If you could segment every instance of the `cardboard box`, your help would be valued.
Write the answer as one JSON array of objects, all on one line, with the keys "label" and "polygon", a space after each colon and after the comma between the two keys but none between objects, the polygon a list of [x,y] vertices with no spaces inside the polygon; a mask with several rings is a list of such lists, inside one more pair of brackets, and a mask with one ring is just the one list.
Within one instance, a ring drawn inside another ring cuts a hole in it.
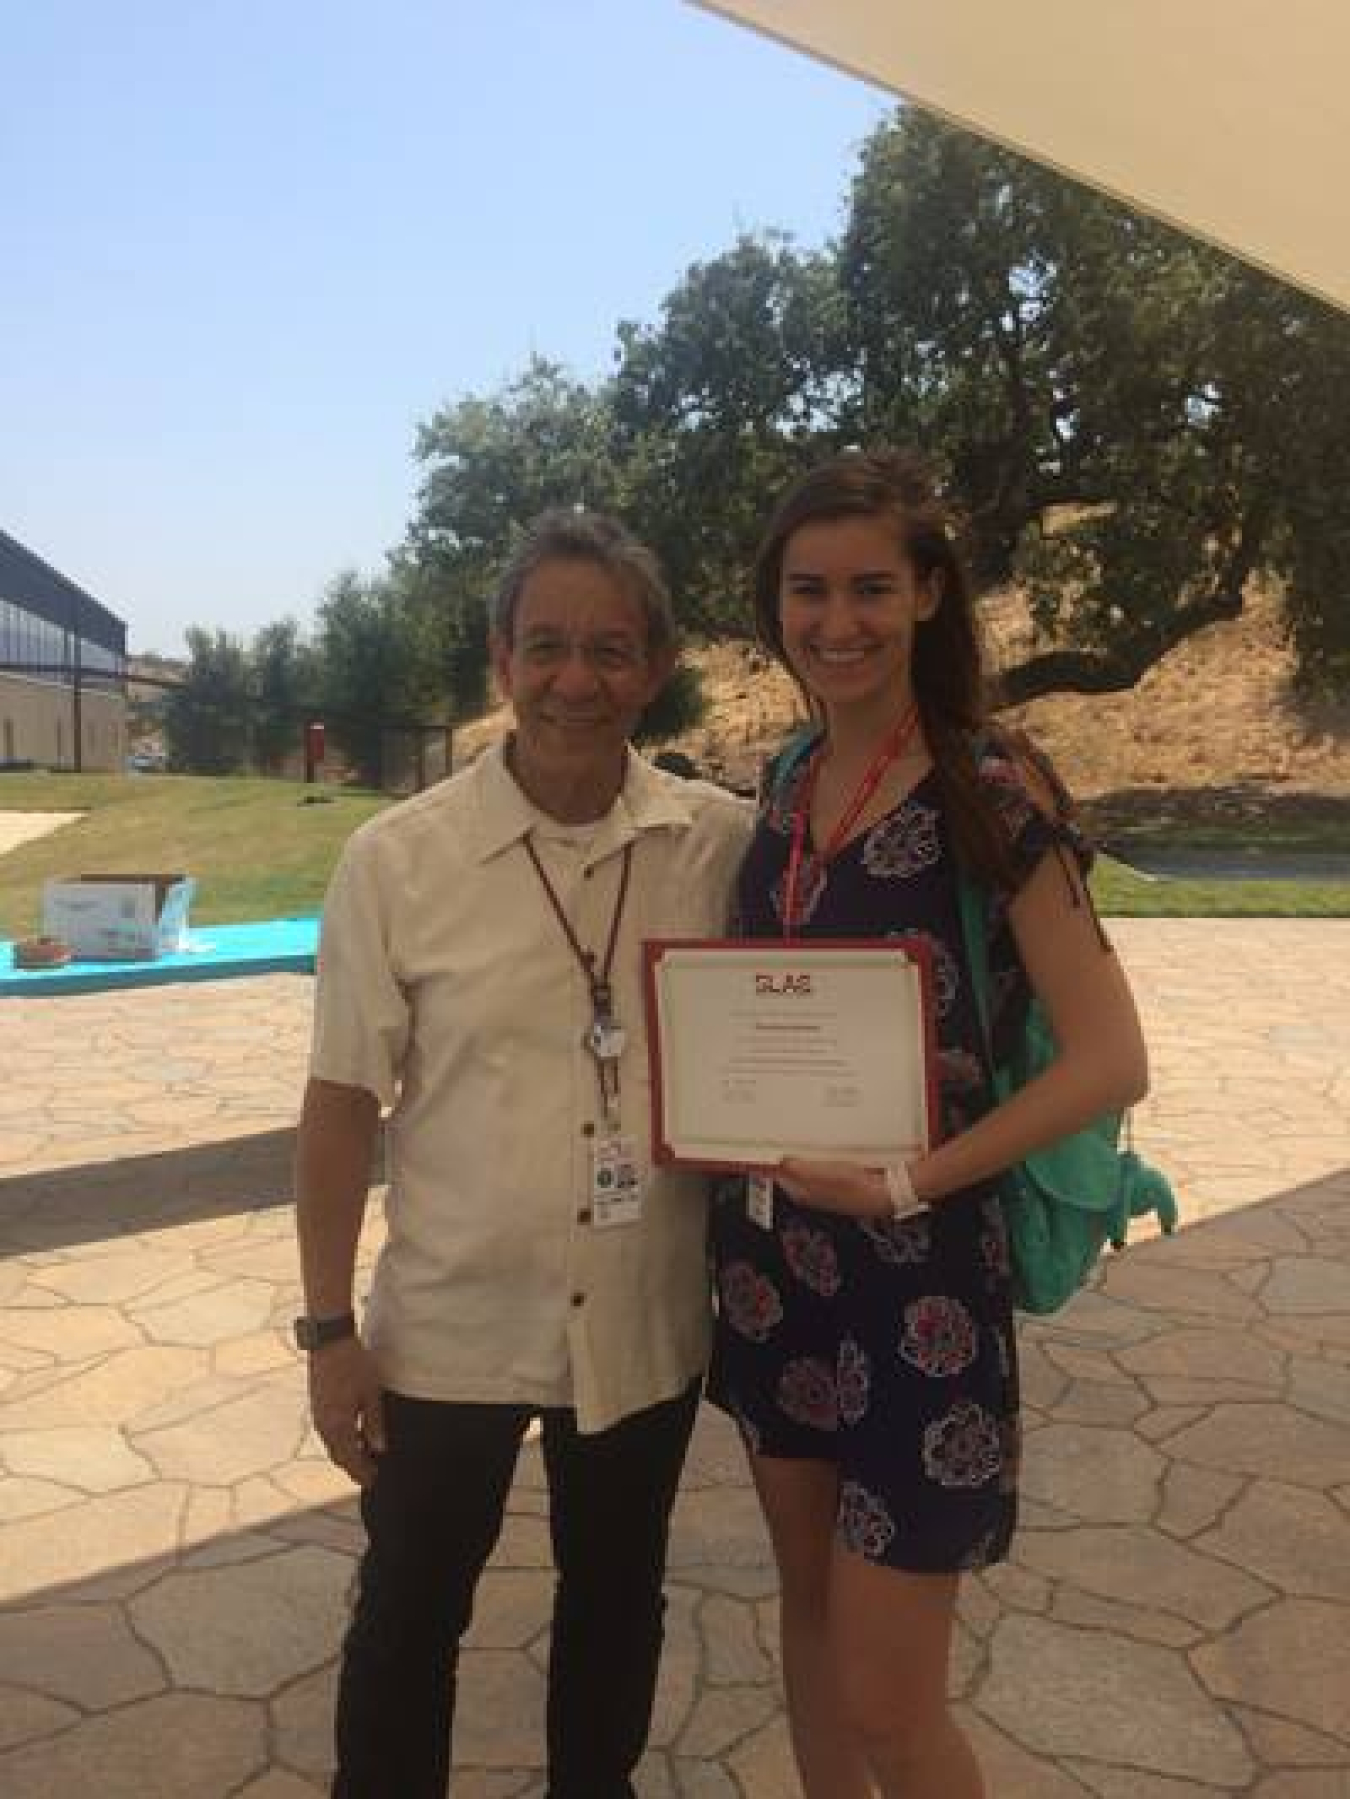
[{"label": "cardboard box", "polygon": [[42,933],[64,940],[80,960],[149,960],[187,947],[189,907],[196,883],[184,874],[83,874],[71,880],[51,880],[44,885]]}]

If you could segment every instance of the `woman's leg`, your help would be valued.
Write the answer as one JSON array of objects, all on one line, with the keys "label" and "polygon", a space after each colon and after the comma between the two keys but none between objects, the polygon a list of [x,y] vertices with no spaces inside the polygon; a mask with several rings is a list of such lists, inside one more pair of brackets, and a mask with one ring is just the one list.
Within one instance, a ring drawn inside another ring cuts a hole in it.
[{"label": "woman's leg", "polygon": [[830,1652],[845,1723],[884,1799],[984,1799],[986,1789],[970,1745],[952,1717],[948,1701],[949,1660],[959,1576],[909,1573],[873,1563],[835,1544],[830,1575]]},{"label": "woman's leg", "polygon": [[750,1455],[751,1466],[779,1569],[783,1671],[791,1737],[805,1799],[870,1799],[873,1791],[858,1744],[845,1721],[831,1643],[832,1575],[836,1557],[834,1536],[839,1487],[837,1468],[824,1461]]}]

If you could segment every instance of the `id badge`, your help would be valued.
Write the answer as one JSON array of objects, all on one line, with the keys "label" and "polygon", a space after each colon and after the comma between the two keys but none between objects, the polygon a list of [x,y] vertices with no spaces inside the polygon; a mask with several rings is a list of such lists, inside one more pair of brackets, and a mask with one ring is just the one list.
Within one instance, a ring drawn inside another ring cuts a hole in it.
[{"label": "id badge", "polygon": [[760,1173],[747,1174],[746,1198],[746,1209],[750,1220],[765,1229],[772,1230],[774,1223],[774,1184],[771,1176]]},{"label": "id badge", "polygon": [[597,1228],[609,1228],[637,1223],[641,1220],[643,1199],[643,1179],[636,1141],[632,1137],[606,1136],[593,1141],[591,1153],[591,1208],[593,1225]]}]

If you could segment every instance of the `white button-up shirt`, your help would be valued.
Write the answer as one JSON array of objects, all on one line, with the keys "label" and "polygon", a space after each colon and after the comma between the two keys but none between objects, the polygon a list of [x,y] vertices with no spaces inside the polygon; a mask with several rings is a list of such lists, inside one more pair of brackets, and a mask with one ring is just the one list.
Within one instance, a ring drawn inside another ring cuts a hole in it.
[{"label": "white button-up shirt", "polygon": [[[324,904],[310,1073],[324,1080],[368,1089],[392,1111],[388,1124],[388,1238],[378,1260],[363,1330],[388,1386],[408,1396],[441,1400],[575,1406],[581,1430],[596,1431],[683,1390],[705,1365],[709,1325],[705,1177],[650,1164],[651,1100],[642,988],[643,938],[717,935],[725,931],[734,876],[752,826],[749,806],[717,787],[664,774],[631,751],[621,795],[599,825],[570,827],[539,814],[512,779],[498,746],[457,776],[369,820],[350,838]],[[596,1228],[590,1214],[592,1141],[604,1130],[595,1063],[582,1042],[592,1016],[589,987],[523,844],[529,833],[579,943],[603,960],[626,844],[633,844],[630,881],[612,964],[615,1011],[628,1039],[619,1062],[621,1133],[635,1139],[648,1179],[640,1223]]]}]

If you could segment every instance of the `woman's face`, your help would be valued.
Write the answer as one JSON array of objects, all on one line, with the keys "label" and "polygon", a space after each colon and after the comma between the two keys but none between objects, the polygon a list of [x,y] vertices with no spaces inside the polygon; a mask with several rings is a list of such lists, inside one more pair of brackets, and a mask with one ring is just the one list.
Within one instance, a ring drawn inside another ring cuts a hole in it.
[{"label": "woman's face", "polygon": [[828,712],[844,708],[891,713],[913,698],[911,664],[915,626],[933,615],[939,598],[936,580],[918,577],[893,521],[883,517],[859,517],[805,524],[790,536],[784,549],[779,592],[779,623],[787,662],[801,684]]}]

